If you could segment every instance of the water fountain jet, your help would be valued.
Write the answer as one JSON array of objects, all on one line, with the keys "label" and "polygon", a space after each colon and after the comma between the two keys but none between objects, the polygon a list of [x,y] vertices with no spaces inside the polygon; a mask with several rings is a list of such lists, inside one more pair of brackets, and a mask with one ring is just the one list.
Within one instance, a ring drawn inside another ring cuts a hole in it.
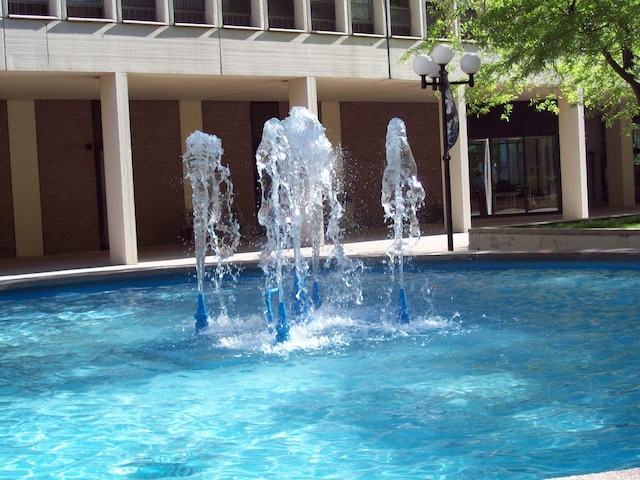
[{"label": "water fountain jet", "polygon": [[193,224],[198,290],[198,304],[195,319],[195,328],[197,333],[207,327],[209,316],[206,309],[204,291],[205,263],[207,252],[211,251],[215,254],[217,261],[214,279],[216,290],[220,292],[220,282],[226,271],[226,261],[236,250],[240,239],[239,226],[232,209],[233,197],[233,185],[231,181],[229,168],[221,164],[221,158],[224,152],[221,141],[217,136],[195,131],[186,138],[186,152],[183,156],[183,162],[186,168],[186,177],[192,185]]},{"label": "water fountain jet", "polygon": [[[268,320],[271,325],[274,321],[270,299],[277,293],[279,298],[279,316],[276,330],[282,332],[275,340],[280,341],[288,339],[288,325],[287,310],[284,302],[283,279],[284,273],[290,266],[285,251],[293,251],[291,307],[292,314],[298,317],[306,317],[311,309],[316,310],[322,305],[319,282],[320,251],[325,239],[324,225],[325,205],[328,205],[328,236],[334,243],[334,250],[339,248],[339,224],[343,211],[338,199],[335,175],[336,151],[326,137],[324,128],[313,113],[303,107],[293,107],[288,117],[281,121],[275,118],[268,120],[264,126],[262,140],[256,152],[256,161],[262,192],[261,205],[258,215],[258,222],[266,228],[267,241],[262,251],[262,264],[266,277],[267,288],[265,296]],[[310,244],[312,252],[311,271],[313,281],[310,302],[306,286],[306,279],[309,269],[302,252],[303,244]]]},{"label": "water fountain jet", "polygon": [[388,125],[386,139],[386,156],[387,164],[383,173],[381,202],[384,210],[385,220],[392,222],[393,242],[387,250],[392,271],[398,263],[399,291],[397,318],[398,323],[410,323],[410,314],[404,284],[404,241],[405,229],[409,238],[416,242],[420,239],[420,228],[417,216],[417,210],[423,205],[425,194],[423,187],[417,178],[417,166],[408,141],[404,122],[398,118],[393,118]]}]

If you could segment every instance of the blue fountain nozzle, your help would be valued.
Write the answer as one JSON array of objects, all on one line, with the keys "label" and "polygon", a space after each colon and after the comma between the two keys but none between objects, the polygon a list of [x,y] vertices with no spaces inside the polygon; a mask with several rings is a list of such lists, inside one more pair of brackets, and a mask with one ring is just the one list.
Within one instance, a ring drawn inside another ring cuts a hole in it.
[{"label": "blue fountain nozzle", "polygon": [[320,294],[319,284],[318,284],[317,280],[314,280],[312,287],[312,303],[315,309],[319,309],[322,305],[322,300]]},{"label": "blue fountain nozzle", "polygon": [[204,295],[201,291],[198,295],[198,303],[197,310],[194,316],[194,318],[196,321],[195,325],[196,333],[198,333],[202,330],[208,327],[208,314],[206,308]]},{"label": "blue fountain nozzle", "polygon": [[[279,300],[278,309],[278,318],[275,327],[276,342],[279,343],[289,340],[289,326],[285,303]],[[269,325],[269,332],[274,334],[274,318],[272,304],[272,295],[280,293],[278,288],[270,288],[265,293],[265,299],[268,323]]]},{"label": "blue fountain nozzle", "polygon": [[274,320],[273,314],[272,303],[271,299],[274,294],[279,293],[278,288],[270,288],[265,293],[265,299],[267,318],[269,326],[270,332],[272,332]]},{"label": "blue fountain nozzle", "polygon": [[276,342],[279,343],[289,340],[289,334],[290,328],[287,317],[286,307],[283,302],[279,302],[278,315],[278,321],[276,327]]},{"label": "blue fountain nozzle", "polygon": [[410,318],[408,304],[406,296],[405,288],[400,288],[398,308],[397,315],[397,322],[399,323],[406,324],[410,323]]}]

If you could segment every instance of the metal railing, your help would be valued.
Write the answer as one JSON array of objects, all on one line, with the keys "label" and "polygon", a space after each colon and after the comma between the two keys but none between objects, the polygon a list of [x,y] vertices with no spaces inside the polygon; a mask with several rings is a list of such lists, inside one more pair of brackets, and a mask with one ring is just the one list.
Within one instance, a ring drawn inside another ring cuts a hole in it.
[{"label": "metal railing", "polygon": [[223,12],[223,25],[246,26],[251,26],[251,17],[250,13],[227,13]]}]

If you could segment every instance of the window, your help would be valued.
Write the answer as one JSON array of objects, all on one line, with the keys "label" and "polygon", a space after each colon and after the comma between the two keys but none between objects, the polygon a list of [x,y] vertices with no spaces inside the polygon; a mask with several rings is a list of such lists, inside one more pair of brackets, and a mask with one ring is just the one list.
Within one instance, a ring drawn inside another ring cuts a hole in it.
[{"label": "window", "polygon": [[492,166],[492,180],[495,214],[516,213],[524,212],[524,195],[525,183],[523,142],[521,138],[514,139],[492,139],[490,143],[490,155]]},{"label": "window", "polygon": [[391,0],[390,4],[391,6],[390,12],[391,28],[391,34],[398,36],[407,36],[411,35],[411,12],[409,2],[409,0]]},{"label": "window", "polygon": [[311,5],[311,12],[312,30],[319,31],[335,31],[335,0],[311,0],[310,7]]},{"label": "window", "polygon": [[28,0],[24,1],[8,1],[8,13],[15,15],[41,15],[45,16],[49,14],[48,0]]},{"label": "window", "polygon": [[480,139],[469,142],[470,185],[472,214],[481,216],[539,212],[557,212],[559,208],[559,145],[557,136],[540,136],[538,137]]},{"label": "window", "polygon": [[295,28],[294,5],[292,0],[268,0],[268,8],[269,28],[275,28],[291,29]]},{"label": "window", "polygon": [[250,0],[223,0],[222,5],[223,25],[247,26],[251,26],[251,15]]},{"label": "window", "polygon": [[67,0],[67,17],[84,18],[104,18],[104,6],[102,0]]},{"label": "window", "polygon": [[438,9],[438,2],[433,0],[427,0],[425,6],[425,10],[427,17],[427,31],[433,29],[440,18],[441,15]]},{"label": "window", "polygon": [[174,0],[174,23],[182,23],[201,24],[205,23],[205,7],[204,0]]},{"label": "window", "polygon": [[123,20],[152,21],[156,21],[156,13],[155,0],[122,0],[122,14]]},{"label": "window", "polygon": [[473,33],[471,30],[471,21],[477,18],[477,12],[472,9],[467,9],[462,16],[459,21],[459,31],[461,38],[469,40],[473,39]]},{"label": "window", "polygon": [[353,33],[374,33],[374,14],[372,0],[352,0],[351,4]]},{"label": "window", "polygon": [[526,212],[556,212],[559,208],[559,200],[558,195],[559,187],[558,178],[559,166],[559,149],[558,136],[542,136],[540,137],[525,137],[526,183]]}]

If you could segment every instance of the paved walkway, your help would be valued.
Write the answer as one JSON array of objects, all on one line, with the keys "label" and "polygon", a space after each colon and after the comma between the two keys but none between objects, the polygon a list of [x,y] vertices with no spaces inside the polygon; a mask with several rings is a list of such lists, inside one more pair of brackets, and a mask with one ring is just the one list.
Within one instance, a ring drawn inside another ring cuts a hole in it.
[{"label": "paved walkway", "polygon": [[[0,290],[19,287],[51,283],[59,283],[112,276],[134,275],[146,272],[155,272],[179,269],[195,268],[195,260],[192,248],[184,247],[159,247],[161,248],[141,249],[139,263],[132,265],[110,265],[108,251],[94,252],[72,255],[55,255],[35,258],[0,260]],[[437,235],[423,236],[416,244],[405,249],[406,256],[435,256],[468,254],[468,233],[454,234],[454,252],[447,252],[447,235]],[[384,257],[391,240],[376,240],[362,242],[344,243],[344,254],[351,257]],[[259,251],[236,253],[229,262],[246,265],[257,265],[259,261]],[[216,262],[215,257],[208,257],[206,262]],[[303,254],[310,256],[310,249],[303,249]],[[327,254],[328,249],[322,252]]]}]

